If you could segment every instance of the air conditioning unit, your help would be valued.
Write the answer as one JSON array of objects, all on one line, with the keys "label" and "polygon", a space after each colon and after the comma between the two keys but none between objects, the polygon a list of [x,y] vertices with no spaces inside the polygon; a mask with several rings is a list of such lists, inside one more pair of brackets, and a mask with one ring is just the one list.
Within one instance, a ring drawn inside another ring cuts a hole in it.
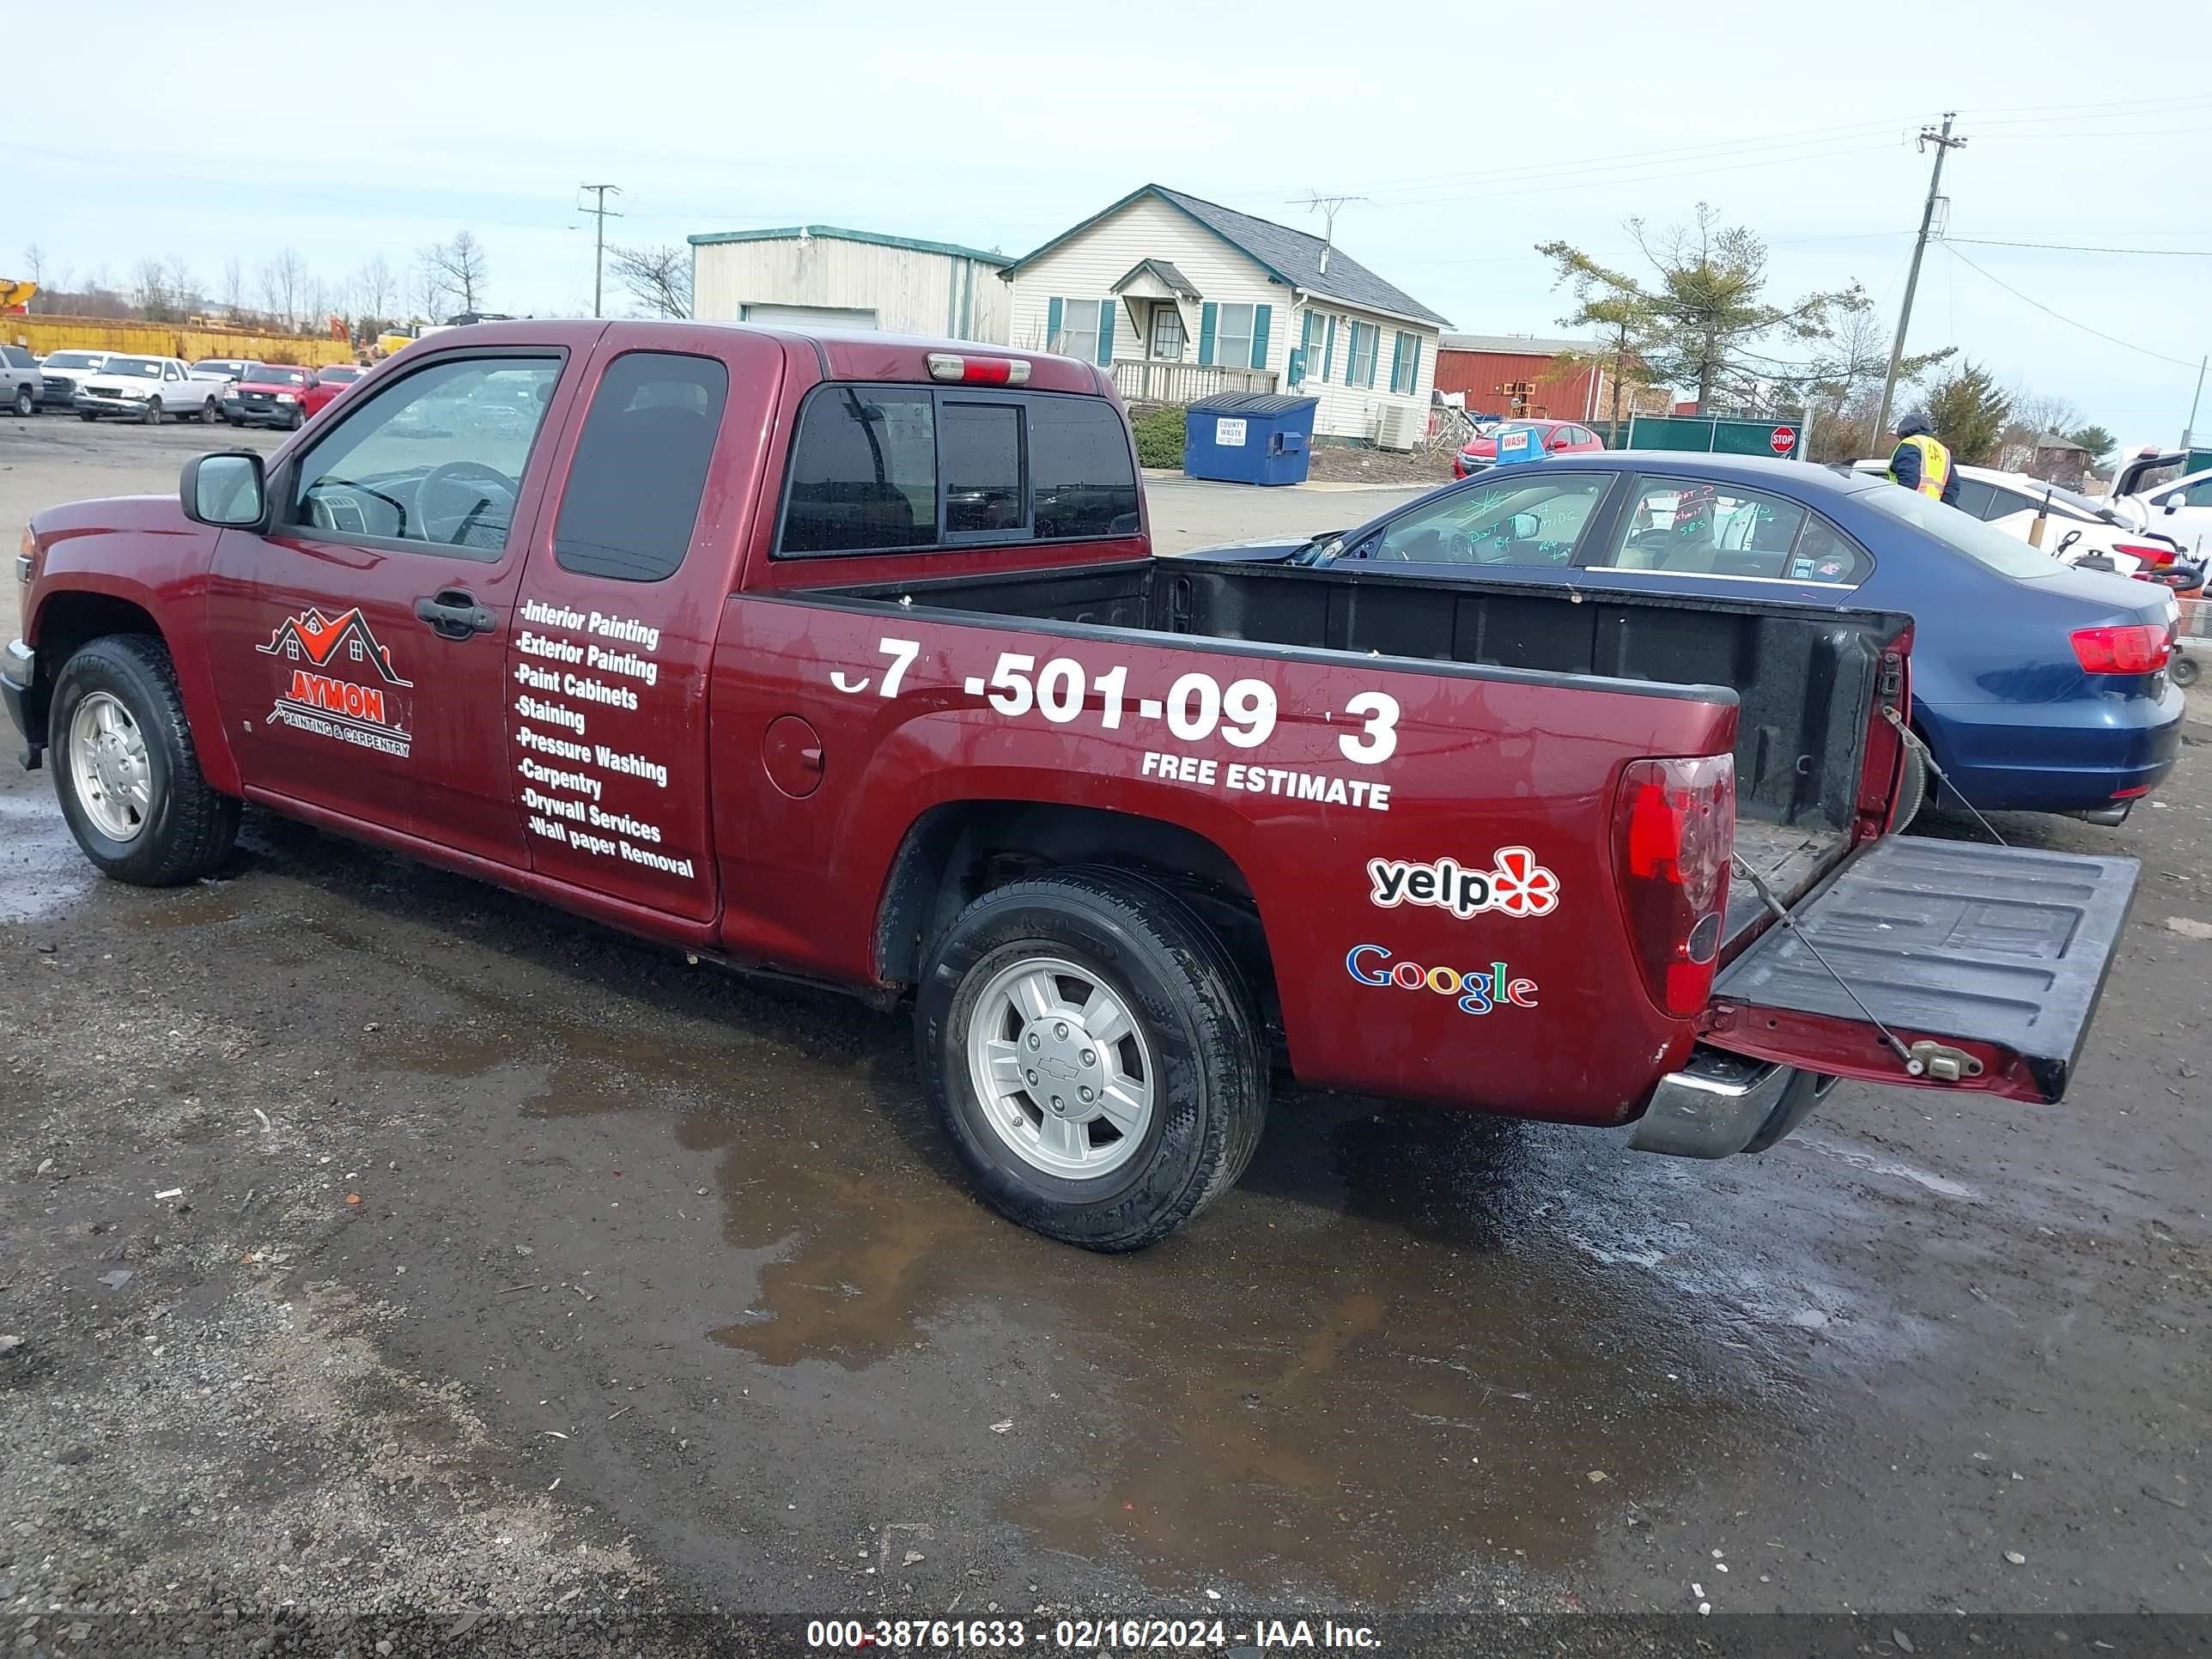
[{"label": "air conditioning unit", "polygon": [[1393,401],[1382,404],[1378,419],[1376,442],[1379,448],[1401,453],[1409,452],[1420,435],[1425,412],[1405,404]]}]

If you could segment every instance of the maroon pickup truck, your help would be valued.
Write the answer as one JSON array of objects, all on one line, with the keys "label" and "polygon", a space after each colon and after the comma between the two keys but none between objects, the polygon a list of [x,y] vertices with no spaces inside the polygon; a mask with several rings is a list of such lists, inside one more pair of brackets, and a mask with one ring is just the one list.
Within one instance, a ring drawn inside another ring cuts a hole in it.
[{"label": "maroon pickup truck", "polygon": [[1369,580],[1349,569],[1251,568],[1152,557],[1126,415],[1096,368],[998,348],[684,324],[530,322],[457,330],[409,348],[273,454],[213,453],[186,465],[179,497],[76,503],[38,516],[19,560],[27,629],[0,665],[27,765],[50,753],[61,810],[91,861],[123,881],[176,884],[222,864],[246,801],[525,892],[707,960],[847,988],[884,1008],[911,997],[921,1076],[986,1199],[1024,1224],[1102,1250],[1160,1238],[1238,1179],[1261,1133],[1272,1079],[1593,1126],[1627,1126],[1637,1147],[1707,1158],[1771,1146],[1839,1076],[2055,1101],[2082,1041],[2136,878],[2131,862],[1888,837],[1911,619],[1844,609]]}]

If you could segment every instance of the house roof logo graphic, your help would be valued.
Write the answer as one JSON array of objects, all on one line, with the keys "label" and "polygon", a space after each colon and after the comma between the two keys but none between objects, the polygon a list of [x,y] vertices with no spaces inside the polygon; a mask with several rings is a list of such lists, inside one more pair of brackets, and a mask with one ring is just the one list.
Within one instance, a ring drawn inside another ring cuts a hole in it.
[{"label": "house roof logo graphic", "polygon": [[286,618],[273,632],[268,643],[255,648],[262,654],[283,654],[288,639],[296,642],[309,661],[318,667],[328,666],[341,646],[349,639],[360,644],[362,658],[373,664],[385,682],[396,687],[411,687],[412,682],[399,677],[392,667],[389,651],[376,641],[358,606],[326,620],[319,608],[311,608],[302,615]]}]

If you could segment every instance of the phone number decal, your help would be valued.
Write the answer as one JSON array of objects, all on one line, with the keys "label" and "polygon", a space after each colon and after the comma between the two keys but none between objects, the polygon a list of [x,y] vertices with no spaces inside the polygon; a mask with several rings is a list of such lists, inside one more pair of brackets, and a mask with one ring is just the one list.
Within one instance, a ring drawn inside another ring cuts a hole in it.
[{"label": "phone number decal", "polygon": [[[1004,716],[1069,726],[1091,718],[1105,732],[1152,725],[1182,743],[1200,743],[1217,736],[1235,749],[1257,750],[1275,732],[1279,713],[1278,694],[1267,682],[1249,677],[1223,683],[1212,674],[1195,670],[1180,674],[1161,696],[1131,695],[1129,668],[1118,665],[1094,675],[1073,657],[1053,657],[1041,663],[1030,653],[1001,653],[991,674],[966,677],[962,690]],[[1359,728],[1337,736],[1337,748],[1346,761],[1363,766],[1380,766],[1395,754],[1401,708],[1396,698],[1378,690],[1356,693],[1326,718],[1349,720]],[[887,660],[880,677],[831,672],[831,684],[841,693],[895,698],[922,647],[916,641],[884,636],[877,646]]]}]

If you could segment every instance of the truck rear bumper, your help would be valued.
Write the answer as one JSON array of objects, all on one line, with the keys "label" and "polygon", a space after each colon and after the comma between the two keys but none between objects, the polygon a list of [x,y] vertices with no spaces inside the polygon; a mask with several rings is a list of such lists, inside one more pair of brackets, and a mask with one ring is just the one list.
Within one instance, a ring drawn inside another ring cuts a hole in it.
[{"label": "truck rear bumper", "polygon": [[1752,1059],[1701,1046],[1693,1052],[1688,1066],[1662,1079],[1643,1116],[1631,1127],[1630,1146],[1636,1150],[1698,1158],[1717,1158],[1741,1152],[1764,1151],[1791,1131],[1833,1085],[1838,1079],[1796,1067]]},{"label": "truck rear bumper", "polygon": [[18,757],[26,769],[39,769],[46,734],[44,699],[37,686],[34,653],[20,639],[0,649],[0,701],[19,734]]}]

